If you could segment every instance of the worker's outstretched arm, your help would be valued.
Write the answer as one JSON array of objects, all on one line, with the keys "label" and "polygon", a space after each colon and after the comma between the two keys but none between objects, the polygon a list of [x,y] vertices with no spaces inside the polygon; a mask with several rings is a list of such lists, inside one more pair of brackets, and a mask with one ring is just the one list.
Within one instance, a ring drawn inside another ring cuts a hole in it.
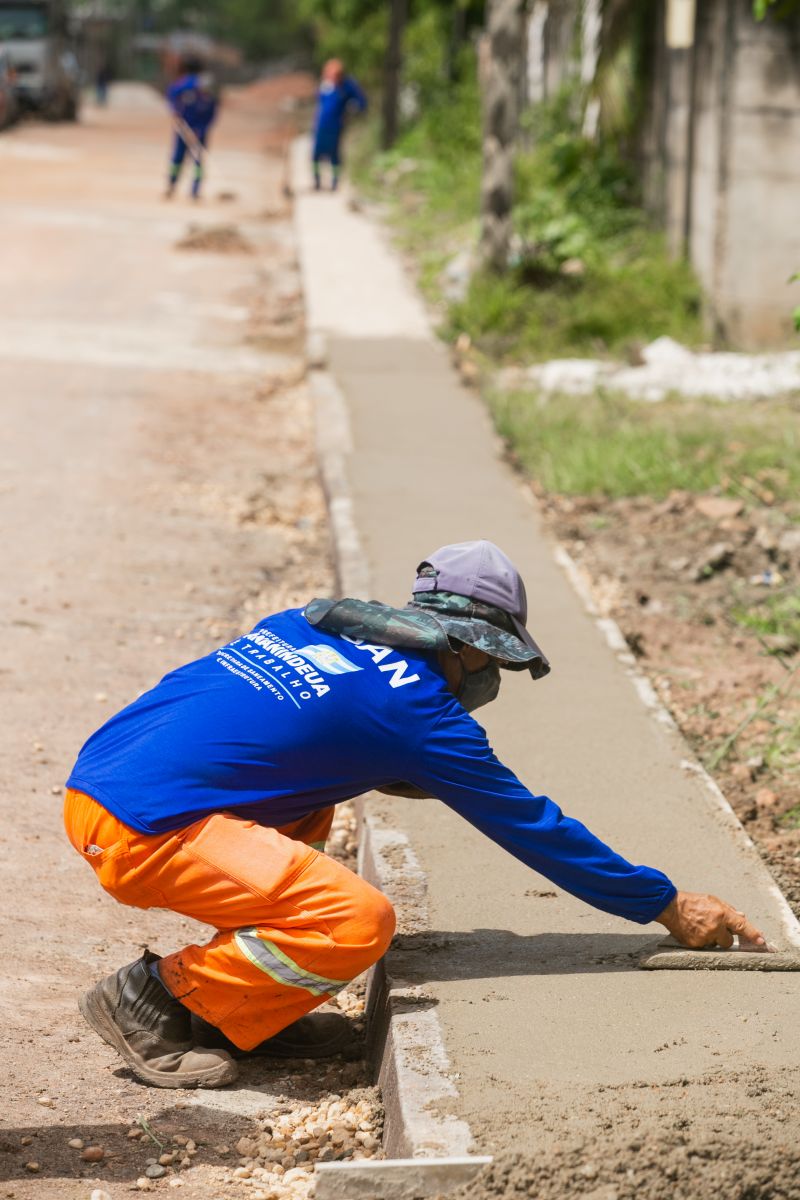
[{"label": "worker's outstretched arm", "polygon": [[419,765],[407,776],[419,787],[434,794],[513,855],[567,891],[595,907],[639,923],[659,920],[686,945],[729,944],[725,930],[737,931],[747,940],[755,940],[761,935],[734,910],[713,898],[679,893],[668,877],[653,867],[632,864],[591,833],[582,823],[564,815],[548,796],[535,796],[494,756],[483,729],[456,705],[428,735],[420,750]]}]

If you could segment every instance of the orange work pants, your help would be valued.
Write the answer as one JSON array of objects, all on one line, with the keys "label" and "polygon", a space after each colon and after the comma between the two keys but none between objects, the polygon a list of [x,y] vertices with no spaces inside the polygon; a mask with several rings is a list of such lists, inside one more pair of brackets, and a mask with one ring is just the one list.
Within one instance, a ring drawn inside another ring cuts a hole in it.
[{"label": "orange work pants", "polygon": [[394,911],[383,894],[311,844],[325,842],[334,809],[327,809],[277,830],[222,812],[170,833],[146,835],[127,827],[92,798],[74,790],[66,792],[65,823],[71,844],[92,866],[102,887],[118,901],[139,908],[163,907],[217,928],[217,935],[203,945],[191,945],[161,959],[158,973],[170,992],[190,1010],[218,1028],[241,1049],[250,1049],[325,1001],[384,954],[394,931]]}]

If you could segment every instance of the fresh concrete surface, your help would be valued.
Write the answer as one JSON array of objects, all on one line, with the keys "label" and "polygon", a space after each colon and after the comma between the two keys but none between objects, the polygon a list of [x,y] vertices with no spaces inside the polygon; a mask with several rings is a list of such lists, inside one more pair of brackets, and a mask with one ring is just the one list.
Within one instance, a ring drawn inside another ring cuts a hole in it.
[{"label": "fresh concrete surface", "polygon": [[[397,299],[387,285],[381,296],[381,317],[359,309],[359,276],[372,306],[367,277],[391,274],[375,255],[388,253],[365,216],[341,218],[346,199],[305,193],[296,161],[297,227],[313,332],[326,335],[329,367],[346,399],[353,431],[349,471],[356,523],[366,552],[374,595],[389,602],[405,602],[418,560],[444,542],[485,536],[499,543],[518,565],[528,585],[531,628],[553,663],[553,674],[534,686],[526,675],[505,680],[500,699],[481,714],[497,752],[535,792],[545,792],[629,858],[662,867],[683,889],[715,892],[745,911],[779,945],[799,944],[798,929],[756,853],[696,769],[687,768],[688,749],[668,723],[655,719],[557,564],[535,510],[505,462],[480,401],[457,383],[443,347],[413,332],[405,281]],[[602,1138],[606,1129],[637,1129],[668,1117],[710,1132],[726,1126],[734,1109],[739,1123],[760,1131],[764,1106],[747,1088],[756,1075],[777,1096],[800,1061],[796,1024],[800,976],[727,972],[644,972],[636,969],[635,955],[662,932],[606,916],[553,889],[436,801],[388,801],[377,801],[381,819],[407,835],[427,877],[431,931],[404,935],[391,962],[409,984],[420,983],[436,1008],[458,1093],[448,1110],[469,1123],[479,1152],[508,1147],[533,1150],[567,1131]],[[338,276],[348,302],[346,318],[334,303]],[[313,302],[323,280],[326,306]],[[366,332],[394,325],[395,335]]]}]

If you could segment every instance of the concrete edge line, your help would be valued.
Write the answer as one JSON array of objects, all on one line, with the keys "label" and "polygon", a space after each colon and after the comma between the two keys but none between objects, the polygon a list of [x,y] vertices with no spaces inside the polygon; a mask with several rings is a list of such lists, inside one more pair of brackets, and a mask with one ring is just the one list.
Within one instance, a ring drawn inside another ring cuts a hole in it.
[{"label": "concrete edge line", "polygon": [[365,599],[369,591],[369,573],[366,557],[357,526],[347,477],[347,459],[352,447],[349,420],[345,400],[332,375],[324,369],[309,369],[308,378],[314,413],[317,458],[330,519],[338,593],[342,595]]},{"label": "concrete edge line", "polygon": [[635,688],[639,697],[652,716],[678,739],[685,755],[679,763],[683,770],[696,776],[703,784],[708,798],[725,825],[751,860],[755,869],[762,874],[763,885],[776,902],[780,911],[784,934],[793,947],[800,947],[800,924],[783,893],[771,875],[758,850],[717,783],[692,752],[678,726],[630,651],[618,623],[611,618],[601,616],[590,590],[576,562],[562,544],[557,542],[553,551],[555,560],[564,572],[587,612],[594,622]]},{"label": "concrete edge line", "polygon": [[373,1200],[377,1196],[382,1200],[414,1200],[418,1197],[448,1190],[473,1178],[482,1167],[492,1162],[491,1156],[467,1157],[452,1156],[447,1158],[427,1159],[366,1160],[360,1162],[319,1163],[315,1169],[315,1200]]},{"label": "concrete edge line", "polygon": [[[398,1156],[444,1157],[466,1155],[473,1140],[468,1124],[453,1117],[435,1113],[429,1106],[439,1100],[451,1101],[458,1092],[448,1075],[449,1066],[439,1019],[433,1008],[426,1008],[417,988],[405,986],[391,975],[392,950],[369,974],[367,1003],[370,1055],[376,1066],[386,1113],[384,1145],[388,1153]],[[308,339],[309,387],[313,407],[319,468],[329,513],[338,594],[365,598],[370,591],[369,569],[355,518],[347,470],[352,444],[348,407],[335,379],[321,366],[327,359],[324,334],[311,330]],[[402,919],[408,907],[406,896],[414,896],[414,926],[427,928],[427,882],[407,838],[400,831],[381,826],[363,803],[360,807],[359,872],[385,893]],[[402,868],[391,867],[381,852],[391,846],[393,859],[400,852]],[[465,1177],[457,1175],[448,1186],[454,1186]]]},{"label": "concrete edge line", "polygon": [[[391,1156],[438,1157],[467,1155],[473,1140],[468,1124],[445,1111],[459,1093],[452,1077],[438,1016],[424,987],[404,982],[396,953],[391,950],[370,974],[367,999],[368,1026],[371,1056],[379,1065],[378,1082],[382,1092],[385,1110],[384,1147]],[[385,825],[364,806],[359,844],[359,868],[361,875],[384,892],[395,905],[402,931],[428,931],[427,880],[406,834]]]}]

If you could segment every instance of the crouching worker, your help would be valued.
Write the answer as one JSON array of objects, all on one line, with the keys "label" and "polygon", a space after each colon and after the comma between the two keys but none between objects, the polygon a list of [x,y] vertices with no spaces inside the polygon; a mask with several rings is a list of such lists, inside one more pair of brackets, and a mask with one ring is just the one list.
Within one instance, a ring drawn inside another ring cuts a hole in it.
[{"label": "crouching worker", "polygon": [[145,1082],[162,1087],[221,1086],[237,1078],[236,1058],[247,1052],[312,1058],[338,1051],[348,1023],[339,1013],[309,1014],[382,956],[394,932],[394,913],[382,893],[322,852],[335,803],[373,789],[436,796],[539,874],[601,910],[641,923],[657,920],[687,945],[731,944],[734,933],[759,945],[764,940],[742,915],[713,897],[679,892],[658,869],[630,864],[544,796],[535,796],[493,755],[483,729],[469,713],[496,697],[504,670],[529,671],[535,681],[548,674],[549,664],[526,628],[527,604],[523,582],[507,556],[486,540],[443,547],[419,565],[411,602],[403,610],[356,600],[321,600],[265,618],[249,634],[173,672],[110,720],[85,743],[67,785],[66,826],[72,844],[94,870],[102,887],[123,904],[163,907],[213,926],[218,932],[205,945],[190,945],[161,958],[150,952],[98,983],[80,1001],[84,1017]]}]

